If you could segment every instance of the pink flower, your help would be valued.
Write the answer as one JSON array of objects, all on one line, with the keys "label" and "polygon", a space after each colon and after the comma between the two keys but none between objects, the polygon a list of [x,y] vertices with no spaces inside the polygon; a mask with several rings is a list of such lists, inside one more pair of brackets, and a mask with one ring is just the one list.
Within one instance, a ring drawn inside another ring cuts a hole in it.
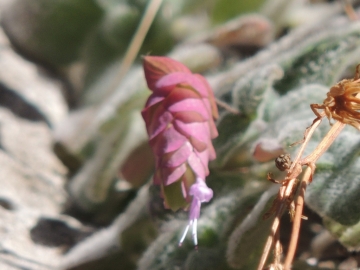
[{"label": "pink flower", "polygon": [[150,143],[156,158],[156,171],[154,177],[154,184],[161,186],[165,206],[175,211],[181,208],[188,208],[190,203],[189,223],[181,240],[181,244],[190,226],[193,226],[194,243],[197,245],[196,225],[200,214],[201,203],[210,201],[213,195],[212,190],[206,186],[205,179],[209,173],[208,166],[209,161],[215,159],[216,155],[211,140],[218,135],[214,120],[218,117],[218,113],[213,93],[205,78],[198,74],[193,74],[185,65],[166,57],[146,56],[143,63],[145,75],[148,86],[152,92],[142,112],[143,117],[145,121]]}]

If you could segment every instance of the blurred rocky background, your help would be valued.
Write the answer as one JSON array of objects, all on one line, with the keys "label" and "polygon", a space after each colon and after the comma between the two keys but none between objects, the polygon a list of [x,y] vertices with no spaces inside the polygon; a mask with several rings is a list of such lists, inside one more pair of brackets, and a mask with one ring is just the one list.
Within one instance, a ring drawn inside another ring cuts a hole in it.
[{"label": "blurred rocky background", "polygon": [[[304,130],[315,118],[308,105],[323,101],[330,86],[343,78],[353,76],[354,68],[360,61],[360,25],[344,12],[345,1],[265,0],[248,1],[230,0],[162,0],[0,0],[0,270],[70,269],[74,270],[157,269],[255,269],[268,232],[269,222],[261,220],[278,187],[266,181],[266,172],[275,170],[273,159],[283,152],[295,152],[288,145],[301,139]],[[164,209],[158,188],[151,185],[154,160],[147,142],[145,128],[140,112],[149,94],[141,67],[141,55],[168,55],[187,65],[191,70],[207,77],[217,97],[239,114],[221,108],[218,126],[220,136],[214,142],[218,159],[211,164],[211,174],[207,180],[216,197],[205,207],[199,223],[199,250],[195,252],[190,238],[178,249],[177,243],[187,221],[185,212],[173,213]],[[342,137],[318,163],[318,173],[308,191],[306,215],[310,218],[304,224],[294,269],[354,269],[359,266],[360,225],[360,165],[358,158],[359,132],[350,127],[343,132]],[[128,61],[129,47],[146,13],[157,3],[161,5],[153,21],[145,21],[149,28],[133,63]],[[328,129],[328,123],[323,123],[311,142],[309,151],[316,146]],[[289,218],[285,215],[282,239],[285,252],[289,233]],[[347,196],[341,196],[348,190],[353,192]]]}]

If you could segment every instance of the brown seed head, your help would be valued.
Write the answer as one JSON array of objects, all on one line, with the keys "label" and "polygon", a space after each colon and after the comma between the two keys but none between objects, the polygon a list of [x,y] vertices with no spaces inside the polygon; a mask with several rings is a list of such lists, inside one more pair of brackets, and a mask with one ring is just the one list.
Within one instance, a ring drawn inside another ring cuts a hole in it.
[{"label": "brown seed head", "polygon": [[327,94],[327,98],[324,100],[323,104],[316,108],[320,109],[324,109],[324,111],[329,120],[333,119],[341,122],[347,124],[351,125],[360,130],[360,98],[356,96],[360,91],[360,65],[358,65],[356,69],[356,73],[353,79],[345,79],[341,81],[331,88]]},{"label": "brown seed head", "polygon": [[289,154],[280,154],[275,160],[275,164],[277,168],[281,171],[284,171],[290,168],[292,162]]}]

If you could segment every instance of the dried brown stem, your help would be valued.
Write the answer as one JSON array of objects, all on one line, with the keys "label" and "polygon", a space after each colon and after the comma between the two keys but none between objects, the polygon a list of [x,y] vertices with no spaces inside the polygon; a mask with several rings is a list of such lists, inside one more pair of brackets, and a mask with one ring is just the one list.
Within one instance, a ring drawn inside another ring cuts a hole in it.
[{"label": "dried brown stem", "polygon": [[284,270],[289,270],[294,257],[297,246],[297,245],[301,223],[303,209],[304,203],[304,199],[306,188],[312,176],[312,170],[309,166],[305,172],[303,176],[302,180],[300,184],[300,192],[296,200],[296,205],[294,218],[293,223],[291,236],[287,254],[285,260],[283,267],[284,265]]},{"label": "dried brown stem", "polygon": [[[306,187],[311,181],[315,166],[316,161],[320,158],[323,153],[328,149],[339,134],[345,126],[345,124],[337,121],[331,128],[323,139],[312,153],[300,161],[296,160],[296,164],[305,165],[309,165],[304,174],[303,179],[301,183],[299,196],[297,197],[295,213],[293,224],[292,232],[288,250],[284,264],[284,270],[289,270],[294,257],[297,245],[301,223],[302,212],[304,203],[304,199]],[[300,158],[303,151],[305,147],[313,133],[315,129],[320,123],[321,119],[317,118],[306,134],[304,142],[297,156]]]},{"label": "dried brown stem", "polygon": [[347,0],[342,0],[345,12],[350,20],[352,21],[356,21],[359,20],[359,17],[355,11],[351,3]]},{"label": "dried brown stem", "polygon": [[[275,237],[278,232],[280,221],[280,219],[285,209],[283,204],[282,204],[278,207],[274,221],[272,225],[270,234],[266,242],[263,253],[258,266],[257,270],[262,270],[265,264],[267,259]],[[279,193],[284,193],[286,187],[282,186],[279,191]]]},{"label": "dried brown stem", "polygon": [[279,227],[276,233],[275,237],[274,260],[274,266],[277,267],[281,265],[281,264],[282,246],[280,240],[280,229]]},{"label": "dried brown stem", "polygon": [[339,134],[345,126],[345,124],[338,121],[333,124],[333,125],[329,131],[314,151],[302,160],[301,159],[301,164],[304,165],[311,163],[315,163],[321,156],[328,149]]},{"label": "dried brown stem", "polygon": [[304,139],[304,140],[298,152],[298,153],[293,162],[292,165],[289,170],[293,170],[295,168],[296,164],[298,164],[308,143],[317,127],[319,126],[322,120],[322,118],[326,115],[323,113],[319,115],[321,116],[321,118],[319,117],[315,119],[310,127],[309,126],[305,132]]},{"label": "dried brown stem", "polygon": [[[261,258],[259,263],[258,270],[263,269],[267,259],[270,249],[273,245],[277,249],[276,235],[278,234],[280,219],[286,207],[289,208],[294,202],[295,195],[299,189],[299,194],[296,199],[295,209],[292,232],[288,250],[283,266],[285,270],[289,270],[295,254],[299,235],[306,188],[311,181],[316,168],[315,163],[329,148],[345,126],[347,124],[351,125],[360,130],[360,111],[359,101],[360,95],[360,63],[356,68],[356,72],[353,79],[343,80],[331,87],[323,104],[311,104],[310,106],[316,117],[311,126],[306,129],[303,140],[301,142],[302,144],[283,181],[271,180],[282,185],[274,202],[271,213],[275,211],[275,218],[271,229],[271,233],[267,241]],[[303,152],[314,132],[325,116],[330,120],[332,119],[337,120],[313,152],[306,157],[302,159]],[[299,188],[297,177],[301,174],[303,165],[308,166],[304,174]],[[279,263],[279,258],[275,256],[274,261],[275,265]]]},{"label": "dried brown stem", "polygon": [[[274,236],[277,232],[281,217],[284,212],[285,208],[287,204],[286,200],[290,197],[293,190],[295,184],[296,178],[301,172],[301,165],[300,167],[300,171],[298,165],[301,159],[303,153],[307,144],[312,136],[314,132],[321,122],[322,118],[318,117],[314,120],[312,124],[306,131],[304,136],[304,140],[299,150],[297,155],[289,169],[286,179],[287,181],[285,185],[280,188],[278,196],[278,206],[276,212],[274,221],[271,230],[270,234],[265,245],[263,253],[258,266],[258,270],[262,270],[265,264],[272,245],[274,242]],[[325,114],[321,114],[321,117],[325,117]]]}]

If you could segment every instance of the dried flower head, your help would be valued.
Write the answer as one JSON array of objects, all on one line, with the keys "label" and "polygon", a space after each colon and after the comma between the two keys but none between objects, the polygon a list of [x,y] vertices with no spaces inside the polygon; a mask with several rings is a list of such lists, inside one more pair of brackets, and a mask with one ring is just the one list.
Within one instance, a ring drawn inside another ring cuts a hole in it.
[{"label": "dried flower head", "polygon": [[356,72],[353,79],[345,79],[341,81],[334,86],[329,89],[331,90],[327,93],[327,97],[322,104],[312,104],[311,107],[315,114],[320,117],[318,109],[323,109],[330,122],[331,119],[337,120],[345,124],[351,125],[360,130],[360,99],[356,96],[360,91],[360,64],[356,68]]},{"label": "dried flower head", "polygon": [[149,137],[149,141],[156,158],[156,171],[154,177],[154,184],[161,186],[165,206],[175,211],[181,208],[187,209],[190,203],[189,224],[180,242],[181,244],[189,227],[193,226],[194,242],[197,246],[196,229],[197,219],[199,218],[201,203],[210,201],[213,194],[212,190],[206,186],[205,179],[209,173],[208,166],[209,160],[215,159],[216,155],[211,140],[218,135],[214,120],[218,115],[213,93],[205,78],[197,74],[192,74],[186,66],[176,61],[166,57],[146,56],[143,63],[145,75],[148,86],[152,92],[142,112]]}]

